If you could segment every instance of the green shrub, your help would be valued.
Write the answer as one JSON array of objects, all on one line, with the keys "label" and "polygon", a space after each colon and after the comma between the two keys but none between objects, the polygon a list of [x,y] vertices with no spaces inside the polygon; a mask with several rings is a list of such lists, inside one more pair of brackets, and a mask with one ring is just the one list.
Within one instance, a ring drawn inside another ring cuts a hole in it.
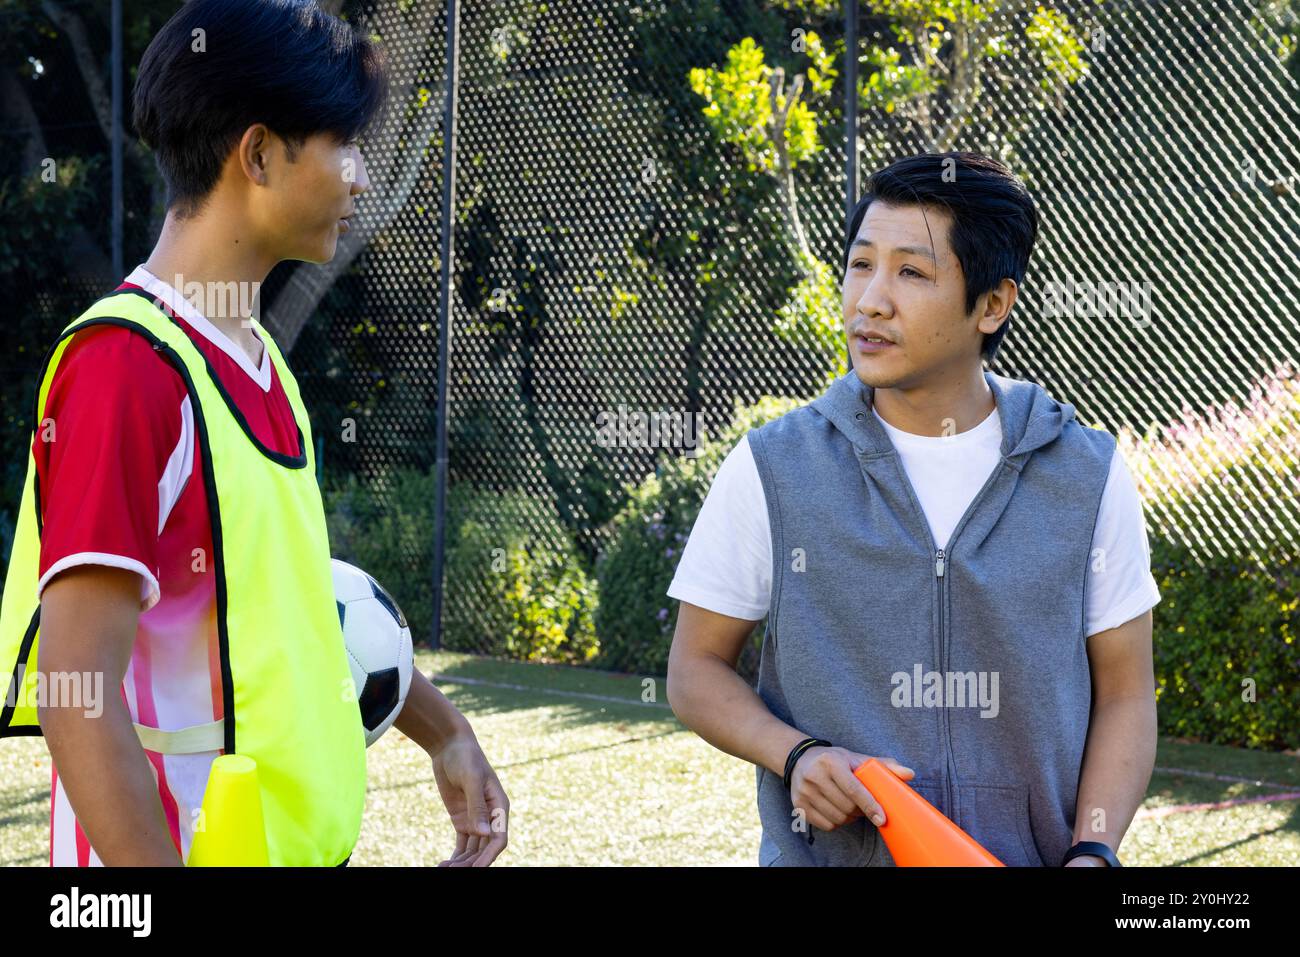
[{"label": "green shrub", "polygon": [[[715,473],[730,451],[748,431],[804,404],[807,400],[765,397],[751,407],[737,406],[731,424],[715,438],[699,441],[697,457],[668,457],[637,487],[628,490],[628,501],[611,523],[611,539],[598,561],[596,572],[601,596],[595,624],[601,643],[597,666],[614,670],[663,675],[665,671],[679,604],[665,595],[686,542]],[[739,666],[743,674],[753,672],[753,648],[748,649]]]},{"label": "green shrub", "polygon": [[[1225,563],[1198,566],[1186,547],[1156,538],[1152,543],[1152,565],[1163,600],[1154,608],[1154,664],[1160,733],[1209,743],[1274,750],[1300,748],[1300,686],[1295,679],[1300,670],[1300,572],[1292,564],[1270,572],[1252,567],[1232,567]],[[1247,678],[1253,686],[1253,700],[1247,700]]]},{"label": "green shrub", "polygon": [[588,662],[599,649],[592,617],[597,605],[595,586],[583,568],[569,535],[549,503],[522,493],[496,494],[458,485],[450,495],[443,619],[444,647],[534,661]]},{"label": "green shrub", "polygon": [[[595,591],[565,530],[547,503],[522,493],[493,493],[457,484],[448,496],[443,612],[443,647],[535,661],[587,662],[598,648],[591,616],[596,604]],[[432,634],[432,553],[434,484],[432,475],[404,469],[370,489],[351,477],[327,491],[326,506],[333,555],[367,570],[393,594],[407,617],[416,641],[428,641]]]},{"label": "green shrub", "polygon": [[821,387],[823,391],[848,370],[842,310],[840,277],[835,267],[815,256],[800,254],[799,258],[803,268],[799,279],[788,292],[788,299],[779,309],[773,331],[782,339],[798,347],[809,365],[821,371],[823,376]]},{"label": "green shrub", "polygon": [[416,643],[428,642],[432,635],[432,524],[434,485],[430,475],[414,470],[400,470],[371,488],[350,475],[343,482],[327,483],[323,494],[332,556],[364,569],[390,592],[407,618]]}]

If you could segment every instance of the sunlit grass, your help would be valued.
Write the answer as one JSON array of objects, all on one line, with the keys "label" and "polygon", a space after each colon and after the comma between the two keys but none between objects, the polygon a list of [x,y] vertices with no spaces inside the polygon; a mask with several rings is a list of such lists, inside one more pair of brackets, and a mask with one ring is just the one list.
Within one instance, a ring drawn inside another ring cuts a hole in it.
[{"label": "sunlit grass", "polygon": [[[679,724],[665,703],[662,679],[648,684],[638,677],[491,660],[450,653],[419,652],[416,663],[424,672],[448,676],[437,684],[470,719],[512,802],[509,846],[498,865],[756,865],[759,836],[753,767],[714,749]],[[1128,831],[1120,852],[1127,865],[1294,865],[1300,858],[1300,802],[1293,800],[1138,819]],[[434,865],[451,853],[455,837],[442,808],[427,755],[394,729],[369,750],[369,786],[365,822],[351,865]],[[1150,783],[1144,810],[1279,793],[1276,788],[1197,775],[1238,777],[1300,791],[1300,759],[1294,756],[1161,739],[1156,765],[1194,773],[1157,772]],[[45,865],[48,856],[49,758],[41,738],[9,739],[0,745],[0,864]]]}]

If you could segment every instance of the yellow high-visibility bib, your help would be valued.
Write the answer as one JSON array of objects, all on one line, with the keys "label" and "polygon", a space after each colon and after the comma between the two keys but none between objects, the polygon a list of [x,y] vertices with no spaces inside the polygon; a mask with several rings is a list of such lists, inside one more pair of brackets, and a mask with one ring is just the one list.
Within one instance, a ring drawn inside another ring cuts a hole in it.
[{"label": "yellow high-visibility bib", "polygon": [[[255,758],[261,785],[270,864],[336,866],[350,855],[359,834],[366,789],[365,735],[353,689],[333,588],[325,517],[315,473],[311,428],[296,382],[271,337],[253,320],[277,370],[298,425],[300,453],[290,458],[262,446],[187,333],[143,292],[126,291],[102,298],[64,329],[46,358],[39,382],[33,437],[34,442],[52,379],[73,332],[97,324],[119,325],[145,337],[183,378],[192,404],[211,519],[224,718],[211,724],[174,729],[135,728],[144,748],[163,753],[194,753],[217,749]],[[29,447],[27,476],[0,611],[0,685],[8,692],[0,705],[0,737],[42,733],[37,720],[38,688],[40,514],[35,460]]]}]

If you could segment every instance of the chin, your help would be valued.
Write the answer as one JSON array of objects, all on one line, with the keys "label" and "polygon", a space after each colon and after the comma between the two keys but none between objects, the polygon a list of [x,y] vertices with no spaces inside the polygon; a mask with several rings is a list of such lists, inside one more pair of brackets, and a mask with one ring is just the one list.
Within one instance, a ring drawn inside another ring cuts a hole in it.
[{"label": "chin", "polygon": [[319,265],[330,262],[336,254],[337,244],[335,240],[327,240],[324,245],[294,258],[304,262]]},{"label": "chin", "polygon": [[895,387],[900,379],[898,375],[885,373],[881,370],[869,368],[866,363],[854,363],[854,370],[860,382],[874,389]]}]

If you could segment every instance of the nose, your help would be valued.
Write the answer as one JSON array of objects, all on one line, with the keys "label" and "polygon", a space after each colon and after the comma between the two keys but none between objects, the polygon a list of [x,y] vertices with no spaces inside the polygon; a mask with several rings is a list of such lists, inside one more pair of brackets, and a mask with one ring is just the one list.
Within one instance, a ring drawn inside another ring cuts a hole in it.
[{"label": "nose", "polygon": [[887,278],[882,270],[877,272],[865,283],[855,306],[855,313],[868,318],[878,316],[887,318],[892,317],[893,309],[887,286]]},{"label": "nose", "polygon": [[353,156],[355,163],[355,174],[351,183],[350,194],[354,196],[359,195],[369,189],[370,185],[364,159],[359,148],[353,150]]}]

